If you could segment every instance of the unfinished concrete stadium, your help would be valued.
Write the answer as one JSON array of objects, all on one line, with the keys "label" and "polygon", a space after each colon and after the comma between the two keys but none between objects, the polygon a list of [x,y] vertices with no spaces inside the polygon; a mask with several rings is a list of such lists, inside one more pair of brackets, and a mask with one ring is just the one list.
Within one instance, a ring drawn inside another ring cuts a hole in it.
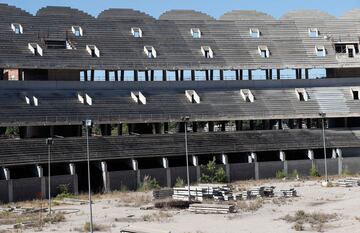
[{"label": "unfinished concrete stadium", "polygon": [[[232,11],[217,19],[200,12],[181,10],[168,11],[157,19],[138,11],[127,9],[109,9],[94,17],[82,11],[65,7],[45,7],[33,15],[15,7],[2,4],[0,8],[0,138],[0,202],[18,201],[47,196],[49,151],[51,154],[51,194],[56,195],[60,184],[68,184],[72,193],[87,191],[86,142],[84,120],[91,119],[94,124],[88,134],[91,165],[91,187],[94,192],[105,192],[125,187],[135,190],[145,176],[154,177],[163,186],[173,186],[178,177],[186,179],[185,145],[184,134],[186,124],[190,165],[190,181],[195,182],[201,175],[200,166],[215,157],[218,166],[224,168],[229,181],[274,177],[277,171],[291,172],[295,169],[306,176],[312,166],[317,166],[320,173],[324,173],[322,125],[324,119],[328,174],[340,174],[345,170],[360,172],[360,55],[359,51],[360,33],[360,10],[354,10],[338,18],[318,11],[301,11],[288,13],[280,19],[255,11]],[[51,146],[45,142],[47,138],[53,139]]]}]

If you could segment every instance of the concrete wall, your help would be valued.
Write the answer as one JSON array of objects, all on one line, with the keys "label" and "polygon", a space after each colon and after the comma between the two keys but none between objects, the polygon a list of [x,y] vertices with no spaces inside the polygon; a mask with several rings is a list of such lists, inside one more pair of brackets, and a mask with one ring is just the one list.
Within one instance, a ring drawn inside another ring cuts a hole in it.
[{"label": "concrete wall", "polygon": [[[75,187],[77,184],[77,175],[60,175],[58,176],[51,176],[51,196],[55,196],[61,192],[62,191],[58,188],[62,185],[66,185],[68,188],[68,192],[73,194],[77,192],[77,187]],[[46,192],[46,198],[48,198],[48,180],[46,176],[46,188],[45,186]],[[76,182],[75,180],[76,178]]]},{"label": "concrete wall", "polygon": [[258,163],[259,165],[259,178],[261,179],[272,178],[276,177],[276,172],[279,171],[283,171],[284,166],[283,162],[279,161],[273,161],[269,162],[264,162]]},{"label": "concrete wall", "polygon": [[237,164],[230,164],[230,177],[231,181],[241,180],[254,179],[255,179],[255,164],[253,163],[239,163]]},{"label": "concrete wall", "polygon": [[[328,175],[337,175],[338,173],[338,159],[327,159],[327,165]],[[320,175],[325,175],[325,170],[324,159],[316,159],[315,163],[316,163],[318,171]]]},{"label": "concrete wall", "polygon": [[343,158],[343,171],[347,170],[351,172],[352,173],[359,173],[360,171],[360,157],[351,157],[353,158],[347,157],[349,158]]},{"label": "concrete wall", "polygon": [[312,161],[310,160],[289,160],[288,162],[287,160],[288,166],[288,172],[289,174],[293,172],[293,170],[297,170],[300,176],[308,176],[309,174],[309,172],[312,166]]},{"label": "concrete wall", "polygon": [[41,196],[41,190],[42,192],[41,185],[41,178],[35,177],[31,178],[15,179],[13,180],[13,200],[14,202],[19,201],[30,200],[35,199],[40,196]]},{"label": "concrete wall", "polygon": [[152,169],[143,169],[139,170],[140,172],[140,178],[141,182],[142,182],[145,176],[149,176],[156,179],[162,187],[163,186],[167,186],[167,178],[166,169],[164,168],[156,168]]},{"label": "concrete wall", "polygon": [[0,180],[0,203],[6,203],[9,201],[8,196],[9,198],[8,190],[9,192],[8,188],[8,185],[9,181],[5,180]]},{"label": "concrete wall", "polygon": [[132,170],[128,170],[130,171],[113,171],[109,172],[109,176],[110,190],[120,190],[124,185],[127,189],[132,190],[136,190],[137,188],[137,172]]},{"label": "concrete wall", "polygon": [[[176,182],[176,179],[179,177],[185,181],[185,182],[187,181],[186,168],[187,167],[170,167],[170,168],[171,186],[174,186]],[[189,167],[189,173],[190,183],[194,183],[197,182],[197,178],[196,167]]]}]

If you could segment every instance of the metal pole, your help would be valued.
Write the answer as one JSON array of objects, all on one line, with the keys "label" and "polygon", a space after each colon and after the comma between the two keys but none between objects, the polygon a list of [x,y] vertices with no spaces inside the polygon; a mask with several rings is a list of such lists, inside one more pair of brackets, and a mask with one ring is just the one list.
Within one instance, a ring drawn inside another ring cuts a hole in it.
[{"label": "metal pole", "polygon": [[324,154],[324,158],[325,174],[325,178],[327,182],[328,180],[327,164],[326,150],[325,131],[325,125],[324,120],[325,122],[325,117],[323,117],[322,120],[322,127],[323,131],[322,129],[323,133],[322,131],[323,137],[323,142]]},{"label": "metal pole", "polygon": [[188,150],[187,133],[187,123],[186,120],[184,125],[185,127],[185,147],[186,157],[186,161],[187,177],[188,193],[188,201],[190,201],[191,200],[190,195],[190,184],[189,171],[189,167]]},{"label": "metal pole", "polygon": [[51,215],[51,145],[49,142],[48,147],[48,190],[49,206],[49,215]]},{"label": "metal pole", "polygon": [[88,126],[87,124],[86,127],[86,140],[87,158],[88,176],[88,195],[89,201],[90,219],[90,232],[93,233],[93,225],[92,208],[92,204],[91,189],[91,185],[90,180],[91,182],[90,175],[90,161],[89,144]]}]

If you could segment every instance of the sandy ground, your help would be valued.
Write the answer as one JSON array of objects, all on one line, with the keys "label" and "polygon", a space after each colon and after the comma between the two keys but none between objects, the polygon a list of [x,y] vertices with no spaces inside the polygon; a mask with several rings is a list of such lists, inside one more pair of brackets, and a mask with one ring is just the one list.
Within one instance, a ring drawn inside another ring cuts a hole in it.
[{"label": "sandy ground", "polygon": [[[282,219],[287,213],[292,215],[299,210],[303,210],[309,213],[317,212],[329,214],[337,214],[338,218],[326,224],[322,232],[351,233],[360,232],[360,187],[345,188],[341,187],[321,187],[320,180],[292,181],[266,180],[267,181],[238,182],[237,185],[248,187],[256,186],[260,184],[277,186],[275,190],[293,188],[297,190],[299,197],[287,199],[279,202],[273,198],[265,199],[262,207],[255,211],[241,210],[236,213],[223,215],[217,214],[195,214],[185,210],[141,210],[138,206],[146,203],[148,199],[141,194],[135,193],[126,194],[116,193],[99,197],[94,200],[93,211],[95,224],[100,225],[103,232],[120,232],[121,227],[131,225],[165,230],[169,230],[173,233],[237,233],[241,232],[252,233],[279,233],[298,232],[291,228],[295,225]],[[88,205],[79,205],[58,205],[53,209],[65,209],[78,210],[78,212],[65,215],[66,221],[42,227],[41,232],[76,232],[83,227],[84,223],[88,220]],[[1,225],[0,232],[13,232],[11,225]],[[38,232],[38,229],[27,229],[22,232]],[[132,204],[132,200],[137,200],[137,207]],[[304,232],[315,232],[307,227]]]}]

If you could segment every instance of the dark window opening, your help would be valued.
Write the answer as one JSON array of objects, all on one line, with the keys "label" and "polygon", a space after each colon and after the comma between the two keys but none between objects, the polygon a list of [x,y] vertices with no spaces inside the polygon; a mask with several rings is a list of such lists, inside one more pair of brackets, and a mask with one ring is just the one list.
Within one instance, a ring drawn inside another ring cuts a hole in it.
[{"label": "dark window opening", "polygon": [[349,48],[348,50],[348,54],[349,58],[353,58],[354,56],[354,52],[352,48]]},{"label": "dark window opening", "polygon": [[45,40],[45,44],[48,50],[49,49],[66,49],[67,47],[67,45],[66,40]]},{"label": "dark window opening", "polygon": [[353,91],[353,99],[355,100],[359,100],[359,92],[357,91]]},{"label": "dark window opening", "polygon": [[304,96],[305,95],[301,92],[297,93],[299,94],[299,100],[301,101],[305,101]]}]

